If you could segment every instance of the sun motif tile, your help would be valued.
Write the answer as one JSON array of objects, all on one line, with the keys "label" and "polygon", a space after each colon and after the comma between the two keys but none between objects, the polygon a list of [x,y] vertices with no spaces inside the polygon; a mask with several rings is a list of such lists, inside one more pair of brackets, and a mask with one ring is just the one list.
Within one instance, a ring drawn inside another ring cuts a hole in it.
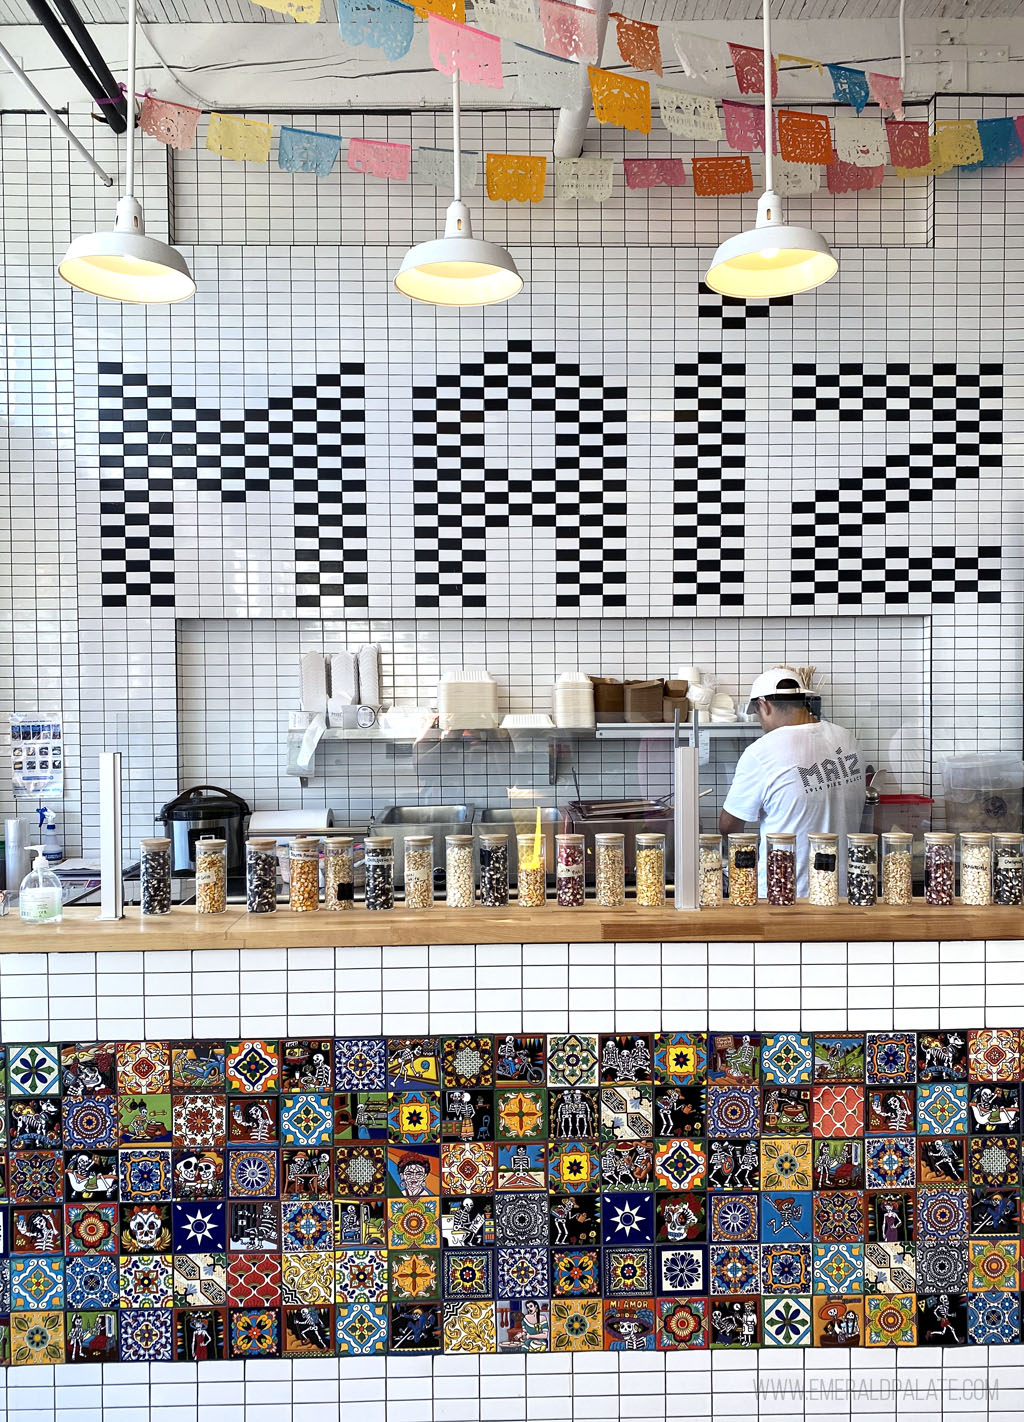
[{"label": "sun motif tile", "polygon": [[437,1141],[440,1137],[440,1093],[435,1091],[411,1091],[407,1092],[391,1092],[388,1096],[388,1140],[400,1144],[420,1144]]},{"label": "sun motif tile", "polygon": [[767,1085],[808,1085],[813,1079],[813,1048],[810,1034],[784,1032],[772,1034],[763,1034],[761,1040],[761,1081]]},{"label": "sun motif tile", "polygon": [[968,1289],[973,1293],[1017,1291],[1020,1286],[1020,1243],[1016,1240],[999,1241],[995,1240],[977,1241],[971,1240],[968,1246]]}]

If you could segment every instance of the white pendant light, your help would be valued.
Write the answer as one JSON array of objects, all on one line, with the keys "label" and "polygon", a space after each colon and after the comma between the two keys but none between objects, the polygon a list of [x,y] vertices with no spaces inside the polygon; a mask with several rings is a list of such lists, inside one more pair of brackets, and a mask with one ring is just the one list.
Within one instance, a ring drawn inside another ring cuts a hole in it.
[{"label": "white pendant light", "polygon": [[134,194],[136,28],[136,0],[128,0],[128,51],[126,160],[125,195],[118,201],[113,229],[97,232],[74,239],[58,268],[60,276],[73,287],[99,297],[127,303],[148,304],[169,304],[193,297],[196,287],[184,258],[174,247],[145,235],[144,213]]},{"label": "white pendant light", "polygon": [[454,198],[447,211],[444,237],[416,245],[406,255],[394,280],[396,289],[414,300],[441,306],[481,306],[509,300],[523,289],[524,283],[510,254],[502,247],[473,237],[469,210],[461,199],[461,119],[459,73],[456,69],[453,79]]},{"label": "white pendant light", "polygon": [[815,230],[791,225],[784,221],[781,201],[773,189],[772,56],[770,26],[770,0],[763,0],[763,74],[765,109],[765,168],[766,190],[759,201],[755,228],[729,238],[719,246],[705,279],[710,287],[723,295],[745,299],[780,297],[810,290],[829,280],[838,271],[838,264],[826,240]]}]

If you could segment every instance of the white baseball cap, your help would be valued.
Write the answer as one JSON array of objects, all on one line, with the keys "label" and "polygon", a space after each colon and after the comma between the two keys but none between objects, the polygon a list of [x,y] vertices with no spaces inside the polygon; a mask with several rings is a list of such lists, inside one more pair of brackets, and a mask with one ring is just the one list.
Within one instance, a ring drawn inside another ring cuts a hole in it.
[{"label": "white baseball cap", "polygon": [[806,695],[809,689],[802,681],[799,675],[792,667],[778,666],[768,670],[754,680],[751,688],[747,711],[753,711],[758,700],[775,696],[791,696],[795,698]]}]

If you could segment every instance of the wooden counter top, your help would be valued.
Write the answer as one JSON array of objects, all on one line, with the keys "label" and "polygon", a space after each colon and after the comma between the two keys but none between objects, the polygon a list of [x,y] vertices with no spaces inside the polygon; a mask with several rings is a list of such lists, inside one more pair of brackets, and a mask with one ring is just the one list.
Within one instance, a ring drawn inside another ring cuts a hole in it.
[{"label": "wooden counter top", "polygon": [[560,909],[552,904],[542,909],[452,910],[439,903],[432,911],[396,910],[371,914],[359,905],[349,913],[293,914],[285,907],[270,915],[252,917],[234,905],[223,915],[198,917],[193,908],[174,908],[167,916],[142,919],[137,908],[128,908],[122,922],[97,922],[95,908],[68,909],[60,926],[24,925],[13,915],[0,920],[0,953],[307,947],[544,942],[755,942],[918,941],[1006,939],[1024,938],[1024,910],[1014,908],[930,907],[917,900],[912,907],[818,908],[802,902],[792,908],[723,908],[701,912],[638,909],[633,903],[615,910],[589,903],[580,909]]}]

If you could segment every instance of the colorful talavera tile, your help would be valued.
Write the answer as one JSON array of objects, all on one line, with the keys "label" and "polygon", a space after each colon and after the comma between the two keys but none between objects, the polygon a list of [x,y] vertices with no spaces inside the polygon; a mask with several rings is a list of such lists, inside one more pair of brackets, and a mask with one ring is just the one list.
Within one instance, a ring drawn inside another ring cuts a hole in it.
[{"label": "colorful talavera tile", "polygon": [[863,1245],[850,1243],[831,1243],[813,1245],[813,1294],[863,1295],[865,1282],[865,1261]]},{"label": "colorful talavera tile", "polygon": [[1002,1292],[972,1293],[967,1300],[968,1340],[972,1345],[993,1346],[1019,1343],[1021,1339],[1021,1318],[1020,1295]]},{"label": "colorful talavera tile", "polygon": [[421,1200],[391,1199],[387,1203],[388,1226],[388,1249],[416,1248],[437,1248],[440,1244],[439,1215],[439,1202],[434,1199],[426,1198]]},{"label": "colorful talavera tile", "polygon": [[968,1234],[968,1193],[965,1187],[926,1186],[917,1191],[917,1236],[920,1241],[966,1240]]},{"label": "colorful talavera tile", "polygon": [[958,1241],[919,1242],[916,1252],[917,1293],[922,1294],[950,1291],[960,1292],[967,1290],[969,1275],[969,1264],[966,1244]]},{"label": "colorful talavera tile", "polygon": [[935,1135],[948,1136],[968,1133],[968,1088],[965,1082],[942,1083],[921,1084],[917,1088],[917,1131],[919,1135]]},{"label": "colorful talavera tile", "polygon": [[122,1202],[161,1201],[171,1199],[171,1150],[160,1147],[122,1149],[119,1153],[120,1191]]},{"label": "colorful talavera tile", "polygon": [[918,1033],[918,1057],[917,1078],[919,1083],[955,1080],[966,1080],[968,1075],[968,1031],[950,1030]]},{"label": "colorful talavera tile", "polygon": [[[493,1298],[495,1289],[494,1270],[494,1252],[486,1249],[451,1249],[444,1252],[442,1289],[445,1301],[484,1300]],[[524,1273],[528,1275],[529,1271],[524,1261],[522,1267]]]},{"label": "colorful talavera tile", "polygon": [[913,1346],[917,1340],[917,1320],[916,1299],[914,1295],[891,1295],[886,1297],[872,1296],[865,1299],[865,1343],[869,1346]]},{"label": "colorful talavera tile", "polygon": [[829,1190],[815,1193],[813,1199],[813,1234],[816,1241],[835,1243],[860,1243],[864,1241],[866,1225],[866,1204],[864,1191]]},{"label": "colorful talavera tile", "polygon": [[653,1041],[653,1067],[655,1080],[670,1085],[687,1086],[704,1083],[707,1075],[707,1048],[706,1035],[701,1033],[680,1032],[655,1034]]},{"label": "colorful talavera tile", "polygon": [[655,1291],[654,1249],[638,1246],[605,1247],[603,1254],[603,1287],[605,1297],[648,1297]]},{"label": "colorful talavera tile", "polygon": [[388,1298],[388,1265],[386,1250],[361,1248],[347,1248],[335,1252],[335,1295],[338,1304],[369,1303],[386,1303]]},{"label": "colorful talavera tile", "polygon": [[704,1295],[709,1291],[707,1246],[699,1245],[665,1246],[657,1249],[657,1294],[662,1295]]},{"label": "colorful talavera tile", "polygon": [[599,1123],[601,1138],[606,1139],[628,1141],[649,1140],[653,1134],[653,1088],[646,1084],[604,1085],[600,1091],[600,1112]]},{"label": "colorful talavera tile", "polygon": [[760,1279],[759,1246],[752,1244],[709,1245],[709,1268],[710,1292],[714,1295],[745,1295],[758,1292]]},{"label": "colorful talavera tile", "polygon": [[122,1256],[119,1261],[121,1309],[156,1309],[171,1308],[173,1301],[173,1279],[172,1258],[170,1254]]},{"label": "colorful talavera tile", "polygon": [[159,1042],[140,1041],[119,1043],[117,1047],[117,1078],[119,1095],[145,1095],[170,1092],[171,1072],[170,1044]]},{"label": "colorful talavera tile", "polygon": [[226,1053],[226,1044],[206,1041],[187,1041],[171,1044],[171,1086],[174,1093],[223,1092],[226,1087],[225,1069]]},{"label": "colorful talavera tile", "polygon": [[173,1315],[170,1309],[122,1309],[119,1316],[120,1354],[121,1362],[168,1362],[172,1360],[174,1351],[173,1332]]},{"label": "colorful talavera tile", "polygon": [[240,1308],[253,1308],[261,1305],[278,1306],[282,1300],[282,1279],[281,1259],[280,1255],[240,1253],[227,1255],[227,1288],[229,1305]]},{"label": "colorful talavera tile", "polygon": [[756,1242],[758,1238],[758,1195],[753,1193],[716,1193],[708,1195],[709,1238],[720,1242]]},{"label": "colorful talavera tile", "polygon": [[495,1308],[493,1302],[466,1302],[444,1304],[444,1350],[448,1353],[496,1353],[496,1327]]},{"label": "colorful talavera tile", "polygon": [[792,1138],[764,1138],[761,1143],[761,1188],[771,1191],[799,1191],[811,1189],[812,1184],[813,1157],[811,1140],[796,1137]]},{"label": "colorful talavera tile", "polygon": [[845,1033],[816,1034],[814,1040],[814,1081],[828,1083],[856,1083],[865,1081],[865,1051],[863,1034]]},{"label": "colorful talavera tile", "polygon": [[88,1149],[111,1148],[117,1145],[117,1127],[114,1097],[96,1097],[75,1101],[63,1100],[63,1143],[66,1149]]},{"label": "colorful talavera tile", "polygon": [[226,1104],[223,1098],[202,1094],[193,1094],[173,1097],[172,1122],[172,1140],[174,1145],[193,1149],[224,1146],[226,1138]]},{"label": "colorful talavera tile", "polygon": [[11,1201],[15,1204],[38,1205],[58,1203],[62,1200],[64,1192],[64,1180],[63,1159],[61,1153],[56,1151],[11,1151],[9,1159],[9,1188]]},{"label": "colorful talavera tile", "polygon": [[277,1043],[258,1038],[249,1038],[228,1043],[225,1058],[225,1078],[228,1092],[249,1095],[260,1095],[278,1090],[280,1083],[280,1057]]},{"label": "colorful talavera tile", "polygon": [[756,1088],[750,1088],[710,1085],[707,1090],[707,1135],[712,1136],[757,1136],[760,1117],[760,1094]]},{"label": "colorful talavera tile", "polygon": [[443,1082],[446,1087],[464,1088],[469,1087],[491,1087],[494,1081],[493,1048],[490,1038],[474,1036],[444,1037],[441,1043],[441,1065]]},{"label": "colorful talavera tile", "polygon": [[119,1224],[118,1206],[114,1204],[85,1205],[72,1203],[64,1208],[64,1227],[65,1249],[69,1256],[81,1254],[116,1254],[118,1250]]},{"label": "colorful talavera tile", "polygon": [[229,1197],[236,1199],[259,1199],[277,1197],[279,1190],[279,1165],[278,1152],[272,1148],[228,1149],[228,1166],[227,1181]]},{"label": "colorful talavera tile", "polygon": [[525,1246],[520,1248],[505,1247],[497,1249],[496,1297],[501,1298],[549,1298],[551,1293],[549,1250],[539,1246]]},{"label": "colorful talavera tile", "polygon": [[334,1135],[334,1115],[331,1097],[326,1094],[303,1093],[282,1096],[280,1107],[280,1139],[283,1146],[330,1146]]},{"label": "colorful talavera tile", "polygon": [[866,1080],[869,1084],[892,1085],[908,1085],[916,1082],[917,1050],[916,1034],[911,1032],[868,1032],[866,1038],[865,1054],[866,1066]]},{"label": "colorful talavera tile", "polygon": [[596,1035],[569,1033],[551,1035],[548,1040],[548,1083],[550,1087],[574,1088],[595,1087],[598,1083],[598,1044]]},{"label": "colorful talavera tile", "polygon": [[600,1177],[600,1156],[595,1143],[583,1141],[552,1143],[549,1149],[549,1179],[552,1192],[575,1194],[589,1193],[599,1187]]},{"label": "colorful talavera tile", "polygon": [[507,1141],[523,1140],[528,1141],[543,1139],[547,1133],[547,1105],[546,1092],[540,1088],[514,1088],[495,1092],[495,1109],[498,1140]]},{"label": "colorful talavera tile", "polygon": [[675,1140],[660,1143],[656,1148],[654,1166],[655,1180],[659,1189],[676,1192],[687,1191],[704,1187],[706,1182],[707,1159],[701,1143],[690,1140]]},{"label": "colorful talavera tile", "polygon": [[65,1297],[67,1310],[91,1309],[96,1310],[118,1308],[120,1297],[119,1264],[116,1258],[109,1256],[69,1257],[66,1262],[65,1279]]},{"label": "colorful talavera tile", "polygon": [[409,1091],[405,1092],[390,1092],[388,1099],[388,1140],[400,1144],[421,1144],[440,1140],[440,1093],[435,1091]]},{"label": "colorful talavera tile", "polygon": [[119,1245],[123,1254],[139,1254],[170,1251],[172,1247],[171,1203],[126,1204],[121,1207],[120,1218]]},{"label": "colorful talavera tile", "polygon": [[27,1255],[11,1259],[10,1298],[10,1311],[45,1311],[64,1308],[64,1271],[65,1261],[62,1255]]},{"label": "colorful talavera tile", "polygon": [[9,1090],[12,1098],[53,1096],[60,1093],[60,1063],[59,1048],[51,1044],[29,1044],[25,1045],[13,1045],[8,1048],[8,1070]]},{"label": "colorful talavera tile", "polygon": [[764,1299],[762,1326],[762,1344],[766,1347],[808,1347],[811,1342],[811,1299],[805,1295],[801,1297],[782,1296]]},{"label": "colorful talavera tile", "polygon": [[384,1145],[366,1144],[347,1144],[336,1147],[334,1153],[335,1197],[339,1199],[360,1199],[384,1194],[387,1187],[388,1161],[387,1149]]},{"label": "colorful talavera tile", "polygon": [[603,1348],[603,1311],[601,1299],[556,1299],[551,1302],[551,1350],[557,1352],[579,1352],[598,1351]]},{"label": "colorful talavera tile", "polygon": [[227,1256],[222,1253],[208,1253],[186,1254],[174,1254],[172,1286],[175,1306],[179,1308],[203,1308],[224,1306],[227,1302]]},{"label": "colorful talavera tile", "polygon": [[705,1349],[708,1345],[708,1300],[704,1298],[680,1299],[659,1298],[657,1304],[657,1346],[659,1350],[690,1349]]},{"label": "colorful talavera tile", "polygon": [[343,1356],[381,1354],[386,1350],[388,1335],[388,1313],[386,1304],[353,1303],[337,1306],[335,1318],[335,1338],[339,1355]]},{"label": "colorful talavera tile", "polygon": [[984,1136],[971,1139],[968,1143],[968,1163],[969,1181],[970,1185],[994,1189],[1019,1186],[1021,1182],[1021,1143],[1018,1138],[1009,1136]]},{"label": "colorful talavera tile", "polygon": [[765,1294],[809,1294],[812,1286],[811,1246],[807,1244],[766,1244],[761,1245],[761,1292]]},{"label": "colorful talavera tile", "polygon": [[810,1035],[792,1032],[761,1035],[761,1081],[766,1085],[803,1085],[812,1082],[814,1068],[812,1039]]},{"label": "colorful talavera tile", "polygon": [[864,1133],[865,1104],[864,1088],[855,1084],[838,1085],[818,1084],[812,1090],[811,1122],[813,1135],[824,1138],[860,1136]]},{"label": "colorful talavera tile", "polygon": [[63,1312],[51,1310],[12,1314],[10,1319],[11,1339],[11,1361],[15,1366],[28,1365],[53,1365],[65,1362],[65,1317]]},{"label": "colorful talavera tile", "polygon": [[863,1328],[864,1306],[863,1299],[852,1296],[832,1297],[815,1297],[812,1301],[813,1346],[827,1348],[846,1348],[860,1346],[863,1342]]},{"label": "colorful talavera tile", "polygon": [[904,1294],[916,1292],[916,1246],[909,1242],[876,1242],[867,1244],[864,1248],[865,1270],[865,1292],[869,1294]]},{"label": "colorful talavera tile", "polygon": [[282,1298],[285,1305],[325,1305],[334,1303],[334,1260],[332,1254],[310,1252],[306,1253],[287,1253],[282,1256]]},{"label": "colorful talavera tile", "polygon": [[269,1308],[229,1309],[229,1352],[231,1357],[245,1359],[275,1358],[281,1353],[280,1310]]},{"label": "colorful talavera tile", "polygon": [[971,1292],[1016,1291],[1020,1288],[1020,1243],[1016,1240],[972,1240],[968,1246],[968,1263],[969,1267],[968,1288]]},{"label": "colorful talavera tile", "polygon": [[916,1142],[914,1136],[882,1136],[867,1138],[865,1145],[866,1165],[866,1181],[868,1189],[902,1189],[913,1188],[916,1183]]},{"label": "colorful talavera tile", "polygon": [[1021,1072],[1021,1030],[1014,1028],[992,1028],[968,1031],[968,1066],[970,1079],[974,1081],[997,1082],[1019,1081]]},{"label": "colorful talavera tile", "polygon": [[577,1298],[601,1296],[601,1261],[599,1249],[585,1249],[559,1250],[552,1250],[552,1292],[555,1297]]},{"label": "colorful talavera tile", "polygon": [[384,1038],[336,1038],[334,1045],[335,1090],[343,1092],[385,1090],[387,1086],[387,1044]]}]

